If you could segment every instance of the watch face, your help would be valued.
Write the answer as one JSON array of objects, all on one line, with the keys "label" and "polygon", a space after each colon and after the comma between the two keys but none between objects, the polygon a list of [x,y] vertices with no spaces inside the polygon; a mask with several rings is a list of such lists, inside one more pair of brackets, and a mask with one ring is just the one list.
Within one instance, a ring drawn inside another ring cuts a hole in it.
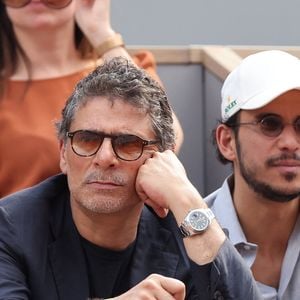
[{"label": "watch face", "polygon": [[209,224],[209,220],[207,216],[203,213],[200,211],[192,211],[189,217],[189,221],[192,228],[197,231],[201,231],[207,228]]}]

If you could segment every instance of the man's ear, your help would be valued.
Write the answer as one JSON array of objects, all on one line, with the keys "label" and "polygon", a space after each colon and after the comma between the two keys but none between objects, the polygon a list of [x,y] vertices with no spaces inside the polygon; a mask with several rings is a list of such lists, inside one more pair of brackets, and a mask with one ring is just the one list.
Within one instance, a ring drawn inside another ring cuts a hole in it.
[{"label": "man's ear", "polygon": [[62,173],[67,174],[67,170],[66,155],[66,151],[65,146],[67,145],[63,142],[65,141],[60,140],[60,146],[59,144],[60,150],[60,168],[62,172]]},{"label": "man's ear", "polygon": [[226,159],[230,161],[234,161],[236,157],[236,142],[235,135],[232,129],[227,126],[223,124],[221,124],[217,127],[216,132],[216,140],[219,150]]}]

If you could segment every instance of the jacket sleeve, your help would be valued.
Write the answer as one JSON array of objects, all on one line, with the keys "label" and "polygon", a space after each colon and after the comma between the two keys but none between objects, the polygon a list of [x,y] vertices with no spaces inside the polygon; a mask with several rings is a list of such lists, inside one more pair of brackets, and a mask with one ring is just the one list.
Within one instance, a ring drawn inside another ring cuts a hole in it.
[{"label": "jacket sleeve", "polygon": [[228,299],[259,300],[263,299],[258,289],[255,281],[252,275],[251,271],[235,248],[228,239],[226,239],[219,252],[213,264],[211,272],[211,299]]},{"label": "jacket sleeve", "polygon": [[16,249],[22,250],[16,244],[17,238],[11,222],[8,215],[3,207],[0,207],[0,299],[30,299],[30,293],[26,281],[25,271],[25,267],[22,263],[21,254],[20,256],[21,251],[15,250]]}]

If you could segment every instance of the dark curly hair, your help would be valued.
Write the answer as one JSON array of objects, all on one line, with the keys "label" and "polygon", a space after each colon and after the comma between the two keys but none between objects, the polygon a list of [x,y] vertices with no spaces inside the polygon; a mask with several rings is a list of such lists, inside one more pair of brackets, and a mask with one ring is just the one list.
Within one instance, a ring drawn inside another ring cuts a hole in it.
[{"label": "dark curly hair", "polygon": [[[239,122],[240,116],[240,111],[239,111],[231,117],[225,122],[224,122],[220,120],[219,119],[218,124],[223,124],[231,128],[231,130],[233,130],[235,136],[237,139],[238,131],[239,126],[234,126]],[[216,137],[216,130],[218,125],[212,130],[211,137],[212,143],[214,147],[216,152],[216,156],[221,163],[225,165],[225,164],[232,163],[231,161],[226,159],[220,151],[217,144]]]},{"label": "dark curly hair", "polygon": [[75,88],[72,94],[67,101],[62,113],[62,119],[57,125],[58,136],[60,140],[66,141],[66,135],[70,128],[72,122],[76,116],[77,111],[88,102],[98,96],[103,96],[112,102],[117,101],[121,99],[133,106],[137,107],[149,115],[156,137],[160,142],[160,150],[173,149],[175,144],[175,133],[174,135],[172,112],[167,97],[166,93],[159,83],[154,80],[143,70],[139,68],[131,62],[124,58],[120,57],[116,57],[108,61],[106,61],[78,83]]}]

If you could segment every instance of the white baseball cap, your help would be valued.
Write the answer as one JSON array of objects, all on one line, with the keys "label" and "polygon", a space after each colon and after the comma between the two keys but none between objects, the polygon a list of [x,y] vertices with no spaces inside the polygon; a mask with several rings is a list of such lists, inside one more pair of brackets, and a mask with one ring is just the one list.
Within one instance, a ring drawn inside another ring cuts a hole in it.
[{"label": "white baseball cap", "polygon": [[238,67],[231,72],[226,79],[223,85],[221,93],[222,99],[221,110],[223,123],[227,120],[241,109],[248,110],[257,109],[266,105],[282,94],[293,89],[300,89],[300,60],[296,57],[286,52],[278,50],[270,50],[256,53],[245,58]]}]

